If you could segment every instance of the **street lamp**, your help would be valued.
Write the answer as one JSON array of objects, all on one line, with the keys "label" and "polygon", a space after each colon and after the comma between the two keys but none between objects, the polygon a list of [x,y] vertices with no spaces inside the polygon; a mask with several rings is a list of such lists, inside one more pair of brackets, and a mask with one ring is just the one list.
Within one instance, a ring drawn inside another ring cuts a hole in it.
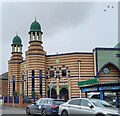
[{"label": "street lamp", "polygon": [[52,80],[50,84],[49,83],[50,93],[50,99],[51,97],[51,91],[53,87],[53,85]]},{"label": "street lamp", "polygon": [[22,95],[24,98],[24,75],[22,75]]}]

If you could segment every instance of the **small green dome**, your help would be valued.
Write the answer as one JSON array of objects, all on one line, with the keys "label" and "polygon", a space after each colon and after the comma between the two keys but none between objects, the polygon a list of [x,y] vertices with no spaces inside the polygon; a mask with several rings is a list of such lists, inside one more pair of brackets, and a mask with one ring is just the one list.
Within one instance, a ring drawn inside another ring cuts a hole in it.
[{"label": "small green dome", "polygon": [[22,45],[22,41],[20,37],[17,35],[13,38],[12,44],[15,45]]},{"label": "small green dome", "polygon": [[120,42],[116,45],[115,46],[114,48],[120,48]]},{"label": "small green dome", "polygon": [[36,20],[35,18],[35,21],[31,24],[30,28],[30,32],[41,32],[42,34],[41,30],[41,26]]}]

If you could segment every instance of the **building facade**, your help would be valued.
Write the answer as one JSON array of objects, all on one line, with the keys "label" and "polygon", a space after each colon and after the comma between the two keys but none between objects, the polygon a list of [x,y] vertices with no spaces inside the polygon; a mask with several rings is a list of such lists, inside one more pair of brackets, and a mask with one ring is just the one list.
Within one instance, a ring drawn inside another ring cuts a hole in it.
[{"label": "building facade", "polygon": [[114,48],[96,48],[91,52],[78,52],[61,54],[51,55],[47,55],[47,53],[42,45],[43,41],[42,40],[42,35],[43,33],[41,29],[41,25],[35,20],[30,26],[29,37],[29,43],[28,49],[25,53],[25,60],[23,60],[22,53],[22,47],[23,47],[21,38],[17,35],[14,37],[11,45],[12,47],[12,51],[10,60],[8,62],[8,96],[12,96],[16,94],[22,94],[23,96],[32,97],[36,96],[45,97],[59,98],[70,99],[76,97],[84,96],[84,93],[79,89],[78,82],[96,78],[99,80],[99,84],[106,83],[114,82],[118,82],[120,79],[120,66],[119,62],[120,54],[120,49],[119,45]]},{"label": "building facade", "polygon": [[8,72],[4,73],[0,75],[0,96],[8,96]]}]

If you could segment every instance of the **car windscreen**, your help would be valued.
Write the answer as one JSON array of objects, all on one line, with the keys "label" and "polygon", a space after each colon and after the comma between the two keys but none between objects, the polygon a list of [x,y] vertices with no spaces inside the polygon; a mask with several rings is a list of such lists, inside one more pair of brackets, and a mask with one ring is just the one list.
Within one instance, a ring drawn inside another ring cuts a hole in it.
[{"label": "car windscreen", "polygon": [[55,100],[54,99],[53,104],[58,105],[65,103],[65,101],[63,100]]},{"label": "car windscreen", "polygon": [[113,106],[105,101],[101,100],[93,99],[89,100],[97,107],[113,107]]},{"label": "car windscreen", "polygon": [[105,101],[101,101],[101,104],[105,107],[114,107],[112,105]]}]

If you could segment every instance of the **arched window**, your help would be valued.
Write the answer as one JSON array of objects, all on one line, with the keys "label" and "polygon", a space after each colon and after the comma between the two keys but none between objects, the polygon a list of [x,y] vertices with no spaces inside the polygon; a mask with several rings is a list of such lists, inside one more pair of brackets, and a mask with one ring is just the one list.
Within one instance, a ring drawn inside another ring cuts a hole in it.
[{"label": "arched window", "polygon": [[52,65],[51,67],[47,69],[46,74],[46,78],[51,78],[55,77],[55,69]]},{"label": "arched window", "polygon": [[62,70],[62,77],[65,76],[66,76],[66,69]]},{"label": "arched window", "polygon": [[54,77],[54,70],[51,70],[50,73],[50,78]]},{"label": "arched window", "polygon": [[70,76],[70,69],[64,65],[59,69],[61,69],[61,73],[62,77],[68,76],[69,78]]}]

